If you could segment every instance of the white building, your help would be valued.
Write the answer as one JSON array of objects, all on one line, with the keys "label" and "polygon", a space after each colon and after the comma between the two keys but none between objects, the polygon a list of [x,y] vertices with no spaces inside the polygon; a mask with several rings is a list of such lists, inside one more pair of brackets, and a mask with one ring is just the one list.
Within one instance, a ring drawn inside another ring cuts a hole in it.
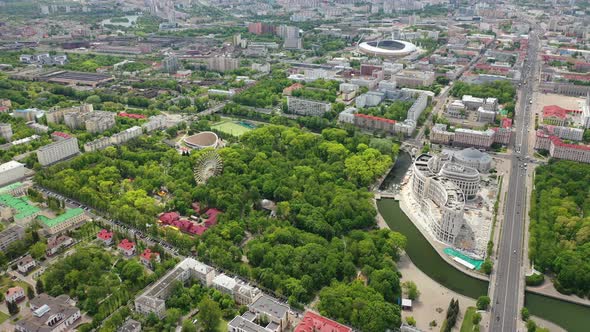
[{"label": "white building", "polygon": [[460,146],[464,146],[468,147],[470,146],[487,149],[494,143],[494,136],[495,132],[493,130],[489,129],[485,131],[480,131],[468,129],[460,128],[455,130],[454,141],[453,145]]},{"label": "white building", "polygon": [[480,106],[477,110],[477,121],[479,122],[490,123],[494,123],[496,115],[496,112],[492,110],[487,110]]},{"label": "white building", "polygon": [[428,222],[429,226],[438,240],[450,244],[454,244],[455,239],[462,227],[465,223],[463,215],[463,211],[465,203],[465,197],[463,192],[456,184],[434,172],[433,165],[434,160],[432,156],[426,155],[420,155],[416,159],[413,165],[412,186],[412,193],[421,205],[423,211],[429,218]]},{"label": "white building", "polygon": [[3,186],[21,179],[25,177],[25,168],[23,164],[13,160],[6,163],[0,165],[0,186]]},{"label": "white building", "polygon": [[77,154],[80,152],[77,138],[73,137],[64,138],[57,141],[48,145],[42,147],[37,150],[37,157],[39,162],[42,166],[46,166],[67,158]]},{"label": "white building", "polygon": [[159,115],[155,116],[150,117],[148,122],[143,124],[142,128],[148,133],[154,130],[166,128],[167,126],[167,119],[165,115]]},{"label": "white building", "polygon": [[341,123],[345,123],[354,124],[354,114],[358,113],[357,112],[357,109],[353,107],[348,107],[343,111],[339,113],[338,121]]}]

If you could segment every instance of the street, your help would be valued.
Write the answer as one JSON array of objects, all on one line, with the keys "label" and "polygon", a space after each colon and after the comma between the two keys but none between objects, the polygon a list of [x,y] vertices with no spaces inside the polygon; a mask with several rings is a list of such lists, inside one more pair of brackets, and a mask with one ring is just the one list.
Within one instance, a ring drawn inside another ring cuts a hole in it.
[{"label": "street", "polygon": [[538,35],[539,31],[536,26],[529,36],[529,45],[527,57],[523,70],[519,102],[515,114],[516,131],[513,140],[509,184],[504,213],[504,220],[501,231],[500,242],[498,246],[498,259],[495,271],[495,277],[494,292],[492,298],[492,305],[490,331],[500,331],[513,332],[519,330],[519,323],[520,300],[524,295],[523,278],[523,257],[525,214],[528,197],[526,185],[527,177],[527,163],[531,161],[528,155],[528,128],[530,124],[531,101],[537,66]]}]

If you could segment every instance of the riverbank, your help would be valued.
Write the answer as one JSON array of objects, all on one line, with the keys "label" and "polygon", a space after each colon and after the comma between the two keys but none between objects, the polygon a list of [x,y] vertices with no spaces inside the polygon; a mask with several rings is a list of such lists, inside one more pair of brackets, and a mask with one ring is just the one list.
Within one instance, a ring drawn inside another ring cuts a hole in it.
[{"label": "riverbank", "polygon": [[401,188],[399,204],[401,209],[412,222],[414,225],[422,234],[442,259],[446,261],[449,265],[461,272],[478,279],[488,282],[489,277],[460,265],[451,259],[452,258],[442,251],[449,246],[435,240],[433,236],[428,229],[424,221],[426,217],[420,215],[420,207],[418,202],[412,197],[409,186],[408,185]]},{"label": "riverbank", "polygon": [[487,294],[488,286],[487,281],[478,278],[474,278],[449,265],[449,263],[441,257],[427,239],[409,219],[401,209],[399,202],[392,199],[383,199],[376,202],[378,210],[377,222],[383,227],[383,221],[388,228],[394,231],[402,233],[408,240],[406,248],[407,254],[418,269],[440,285],[458,294],[475,299],[480,296]]},{"label": "riverbank", "polygon": [[[400,282],[411,281],[415,282],[421,294],[419,298],[412,302],[412,311],[402,311],[402,317],[405,322],[405,317],[410,316],[414,317],[417,323],[417,327],[423,331],[439,331],[445,318],[449,303],[452,298],[459,300],[460,313],[457,326],[458,328],[468,306],[475,306],[475,300],[466,296],[457,293],[441,285],[432,279],[415,266],[406,253],[400,259],[397,265],[399,270],[402,275]],[[432,321],[436,322],[436,327],[429,327]],[[488,322],[482,322],[480,326],[487,326]]]}]

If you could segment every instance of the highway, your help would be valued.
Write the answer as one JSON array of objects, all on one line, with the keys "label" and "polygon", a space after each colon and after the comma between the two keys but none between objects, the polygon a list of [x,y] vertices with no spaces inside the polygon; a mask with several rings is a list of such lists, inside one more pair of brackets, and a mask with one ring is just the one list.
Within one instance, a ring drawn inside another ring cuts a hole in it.
[{"label": "highway", "polygon": [[530,160],[528,154],[528,131],[531,119],[530,101],[533,95],[534,78],[537,72],[537,54],[539,41],[538,37],[539,29],[535,26],[530,35],[528,52],[523,71],[519,100],[514,119],[516,129],[512,143],[511,169],[500,238],[498,249],[498,258],[495,270],[495,280],[492,301],[491,321],[489,331],[498,332],[498,331],[513,332],[519,330],[519,314],[520,308],[519,299],[524,296],[523,281],[523,257],[525,214],[528,197],[526,185],[527,165]]}]

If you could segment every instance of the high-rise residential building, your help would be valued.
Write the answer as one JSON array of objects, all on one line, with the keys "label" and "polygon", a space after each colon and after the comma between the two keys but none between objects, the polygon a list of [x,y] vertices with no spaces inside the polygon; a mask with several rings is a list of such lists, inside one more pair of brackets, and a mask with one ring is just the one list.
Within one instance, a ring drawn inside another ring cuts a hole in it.
[{"label": "high-rise residential building", "polygon": [[170,73],[168,74],[173,74],[177,72],[179,68],[179,64],[178,59],[176,55],[171,55],[167,57],[162,61],[162,66],[165,72]]},{"label": "high-rise residential building", "polygon": [[77,138],[71,136],[64,133],[58,133],[56,132],[51,135],[57,140],[55,142],[48,145],[42,147],[37,150],[37,156],[39,163],[43,166],[49,165],[72,156],[77,154],[80,152]]},{"label": "high-rise residential building", "polygon": [[274,34],[276,30],[275,26],[260,22],[256,22],[254,23],[249,23],[248,28],[248,32],[254,34],[258,35],[265,34]]},{"label": "high-rise residential building", "polygon": [[208,69],[213,71],[224,72],[239,69],[239,59],[229,57],[225,56],[216,56],[207,59],[207,65]]},{"label": "high-rise residential building", "polygon": [[11,124],[7,123],[0,123],[0,137],[1,137],[8,142],[10,141],[13,135],[12,127]]}]

